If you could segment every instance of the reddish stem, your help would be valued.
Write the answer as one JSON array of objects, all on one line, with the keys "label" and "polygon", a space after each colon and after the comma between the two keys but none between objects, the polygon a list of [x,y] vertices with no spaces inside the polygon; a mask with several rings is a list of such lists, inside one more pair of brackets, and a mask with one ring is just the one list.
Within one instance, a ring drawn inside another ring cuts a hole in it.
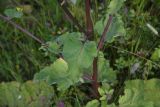
[{"label": "reddish stem", "polygon": [[[98,57],[95,57],[93,63],[93,71],[92,80],[93,80],[92,84],[94,92],[96,98],[99,98],[99,94],[98,89],[99,85],[98,80],[98,67],[97,63],[98,61]],[[114,16],[110,15],[107,23],[101,37],[99,42],[97,48],[98,51],[102,49],[104,45],[104,41],[106,36],[106,34],[108,31],[109,27],[111,24],[113,17]]]},{"label": "reddish stem", "polygon": [[101,37],[99,42],[98,45],[97,49],[98,51],[102,49],[104,45],[104,41],[106,36],[106,34],[108,31],[110,25],[112,21],[113,17],[112,15],[109,15],[109,18],[104,30]]},{"label": "reddish stem", "polygon": [[90,10],[91,7],[90,0],[85,0],[85,6],[86,10],[85,8],[86,12],[86,19],[87,33],[87,38],[90,39],[92,38],[93,32],[93,24],[91,19]]},{"label": "reddish stem", "polygon": [[99,98],[99,94],[98,89],[99,85],[98,80],[98,66],[97,65],[98,57],[95,57],[93,61],[93,70],[92,81],[93,79],[92,85],[94,92],[94,96],[97,98]]}]

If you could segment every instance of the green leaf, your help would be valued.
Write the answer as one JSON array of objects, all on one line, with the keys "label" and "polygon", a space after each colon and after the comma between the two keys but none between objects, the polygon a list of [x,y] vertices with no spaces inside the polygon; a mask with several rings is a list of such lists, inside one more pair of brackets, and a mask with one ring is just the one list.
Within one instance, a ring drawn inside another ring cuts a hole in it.
[{"label": "green leaf", "polygon": [[36,83],[31,81],[27,81],[27,82],[22,84],[17,82],[1,83],[0,86],[0,94],[1,92],[0,99],[0,107],[7,107],[5,106],[12,107],[49,107],[51,104],[51,100],[54,94],[54,92],[51,86],[49,86],[44,82],[36,82]]},{"label": "green leaf", "polygon": [[99,103],[100,104],[98,100],[93,100],[89,102],[88,102],[86,106],[84,107],[99,107]]},{"label": "green leaf", "polygon": [[140,80],[136,79],[138,80],[130,80],[125,82],[125,89],[124,94],[125,92],[124,96],[121,96],[119,100],[120,107],[159,107],[160,103],[159,104],[160,94],[160,80],[158,79],[144,80]]},{"label": "green leaf", "polygon": [[34,79],[35,80],[44,80],[51,85],[51,84],[60,83],[64,78],[68,78],[67,77],[68,64],[62,59],[60,58],[58,59],[54,62],[54,63],[49,66],[48,66],[43,69],[38,73],[35,74]]},{"label": "green leaf", "polygon": [[152,60],[154,61],[158,61],[160,58],[160,48],[156,48],[151,57]]},{"label": "green leaf", "polygon": [[60,45],[59,45],[55,42],[48,42],[48,50],[53,53],[56,54],[60,53],[59,52]]},{"label": "green leaf", "polygon": [[108,7],[109,8],[108,11],[109,14],[114,14],[118,12],[122,6],[125,0],[111,0],[111,1]]},{"label": "green leaf", "polygon": [[106,32],[106,36],[105,41],[110,42],[112,42],[113,41],[115,37],[120,36],[124,36],[126,34],[124,26],[124,24],[121,17],[118,13],[118,9],[119,11],[122,6],[125,0],[112,0],[109,5],[109,9],[107,11],[105,16],[98,21],[96,23],[94,28],[96,32],[100,35],[102,35],[102,34],[107,23],[109,18],[109,15],[114,15],[112,22],[109,28],[107,34]]},{"label": "green leaf", "polygon": [[22,17],[23,13],[20,11],[15,10],[17,9],[6,9],[4,12],[6,16],[10,17],[11,18],[18,18]]},{"label": "green leaf", "polygon": [[35,82],[36,80],[40,81],[45,80],[47,83],[52,84],[54,83],[50,82],[49,83],[50,77],[51,76],[53,76],[52,71],[54,70],[49,66],[46,67],[40,71],[40,72],[35,74],[34,77]]},{"label": "green leaf", "polygon": [[78,58],[78,65],[79,63],[80,67],[85,68],[89,68],[91,65],[93,61],[94,57],[98,56],[97,55],[96,43],[92,41],[87,41],[81,49],[79,55],[77,56]]},{"label": "green leaf", "polygon": [[60,90],[64,90],[68,88],[69,86],[79,82],[80,79],[84,72],[84,69],[87,69],[91,67],[92,65],[93,60],[97,55],[96,43],[92,41],[87,41],[84,43],[80,42],[85,38],[79,33],[66,33],[58,38],[58,40],[62,47],[62,54],[64,58],[65,59],[57,59],[54,63],[49,66],[45,68],[41,71],[35,75],[35,80],[45,80],[50,84],[58,84],[58,89]]},{"label": "green leaf", "polygon": [[116,82],[116,73],[110,66],[109,61],[105,59],[103,53],[101,52],[99,52],[98,59],[98,65],[99,77],[99,81],[104,82]]},{"label": "green leaf", "polygon": [[98,91],[101,96],[105,95],[105,91],[101,88],[99,86]]},{"label": "green leaf", "polygon": [[[109,42],[113,42],[114,38],[118,36],[124,36],[126,34],[123,21],[122,20],[121,16],[117,14],[117,15],[114,16],[111,24],[107,33],[106,32],[106,36],[105,41]],[[102,35],[102,33],[105,27],[109,17],[109,15],[107,14],[105,19],[102,19],[98,21],[95,25],[95,28],[94,28],[96,32],[100,35]]]},{"label": "green leaf", "polygon": [[[80,79],[84,71],[84,69],[91,67],[94,57],[98,56],[97,55],[96,43],[92,41],[88,41],[83,44],[83,43],[80,41],[84,39],[83,38],[80,33],[69,33],[71,34],[66,34],[61,37],[60,36],[60,41],[61,41],[63,45],[63,49],[62,53],[64,57],[64,58],[68,64],[69,68],[68,73],[68,77],[72,83],[72,84],[77,83]],[[65,80],[64,82],[61,83],[65,83]]]},{"label": "green leaf", "polygon": [[78,39],[80,35],[79,33],[75,34],[77,33],[70,33],[72,34],[64,35],[60,38],[63,38],[61,39],[63,43],[64,47],[63,45],[63,52],[62,53],[65,59],[69,62],[74,61],[77,57],[78,56],[80,51],[82,47],[82,42]]},{"label": "green leaf", "polygon": [[96,47],[96,43],[92,41],[87,41],[87,42],[83,44],[80,40],[80,36],[81,37],[79,33],[72,33],[68,35],[67,35],[63,42],[64,42],[63,47],[63,53],[64,59],[68,62],[69,66],[69,77],[73,82],[74,83],[78,82],[81,77],[83,73],[83,69],[89,68],[92,64],[94,57],[96,57],[97,53]]},{"label": "green leaf", "polygon": [[83,44],[82,43],[78,38],[79,38],[79,33],[77,33],[77,36],[72,34],[72,33],[66,37],[64,41],[64,42],[63,46],[64,45],[62,54],[63,54],[65,60],[71,63],[77,63],[77,65],[81,68],[86,68],[90,67],[94,58],[95,56],[96,58],[97,54],[96,43],[93,41],[88,41]]}]

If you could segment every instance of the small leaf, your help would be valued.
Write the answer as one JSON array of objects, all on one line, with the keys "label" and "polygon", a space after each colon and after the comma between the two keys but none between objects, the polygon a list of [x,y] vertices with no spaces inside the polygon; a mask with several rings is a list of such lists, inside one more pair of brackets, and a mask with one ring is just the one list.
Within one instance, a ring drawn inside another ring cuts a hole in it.
[{"label": "small leaf", "polygon": [[122,6],[125,0],[111,0],[111,1],[108,7],[109,8],[108,11],[109,14],[114,14],[118,12],[118,9],[119,11]]},{"label": "small leaf", "polygon": [[89,102],[88,102],[86,106],[87,107],[99,107],[99,101],[97,100],[93,100]]},{"label": "small leaf", "polygon": [[105,91],[101,88],[99,86],[98,91],[101,96],[105,95]]},{"label": "small leaf", "polygon": [[6,9],[4,12],[6,16],[10,17],[11,18],[18,18],[22,17],[23,13],[20,11],[15,10],[17,9]]},{"label": "small leaf", "polygon": [[51,53],[58,54],[59,52],[59,50],[60,46],[55,42],[48,42],[48,46],[49,44],[48,49]]}]

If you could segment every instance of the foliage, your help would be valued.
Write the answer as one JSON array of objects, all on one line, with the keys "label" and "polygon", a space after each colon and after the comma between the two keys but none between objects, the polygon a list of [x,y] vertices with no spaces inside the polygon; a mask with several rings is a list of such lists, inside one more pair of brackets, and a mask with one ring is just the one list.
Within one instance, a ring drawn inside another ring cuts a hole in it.
[{"label": "foliage", "polygon": [[[29,37],[26,37],[26,35],[11,26],[7,23],[4,23],[3,20],[0,20],[0,35],[1,33],[0,40],[0,78],[4,81],[8,81],[15,80],[20,82],[32,79],[35,73],[39,71],[42,68],[48,63],[50,62],[48,57],[45,57],[42,52],[37,49],[41,46],[38,44],[33,40]],[[57,2],[51,0],[43,1],[44,0],[33,1],[15,0],[15,3],[11,0],[7,0],[3,1],[4,0],[0,1],[0,10],[1,14],[5,13],[8,9],[11,9],[11,11],[15,11],[17,13],[18,12],[18,14],[22,12],[23,14],[24,15],[19,18],[13,18],[12,21],[14,21],[24,28],[30,30],[28,31],[32,32],[40,38],[42,38],[45,40],[49,40],[56,35],[57,32],[63,32],[63,27],[66,23],[63,19],[61,10],[60,10],[58,4],[57,6]],[[28,6],[32,7],[32,12],[30,13],[26,13],[26,6]],[[16,10],[20,8],[23,11]],[[63,22],[65,23],[61,24],[59,24]],[[13,17],[15,13],[14,14],[12,13]],[[67,24],[66,27],[68,26]]]},{"label": "foliage", "polygon": [[[68,88],[71,85],[73,85],[73,83],[77,83],[80,79],[85,69],[89,69],[90,68],[94,57],[96,57],[96,43],[92,41],[89,41],[83,44],[81,41],[82,38],[80,33],[69,33],[59,37],[58,39],[63,47],[62,50],[62,54],[64,58],[64,60],[62,59],[60,60],[64,62],[62,63],[57,63],[58,59],[52,64],[48,67],[44,68],[41,72],[36,74],[35,76],[35,80],[46,80],[50,83],[48,84],[58,83],[58,85],[60,90],[64,90]],[[52,79],[48,79],[48,78],[52,78]],[[60,81],[58,82],[57,80],[58,80]],[[53,78],[58,78],[56,79]]]},{"label": "foliage", "polygon": [[113,19],[112,23],[107,34],[106,32],[106,36],[107,35],[105,39],[106,40],[108,41],[106,42],[113,42],[114,37],[121,36],[125,36],[125,31],[124,24],[121,17],[117,12],[122,6],[124,1],[125,0],[118,0],[120,1],[114,0],[112,0],[109,6],[108,7],[109,9],[107,11],[105,16],[98,21],[96,22],[95,27],[96,28],[94,28],[96,32],[98,32],[99,35],[101,35],[108,20],[109,16],[109,15],[113,14],[115,15]]},{"label": "foliage", "polygon": [[99,81],[104,82],[115,83],[116,81],[116,74],[117,72],[112,69],[109,63],[109,60],[106,60],[103,53],[101,52],[99,52],[98,61],[98,65],[99,77]]},{"label": "foliage", "polygon": [[160,49],[158,48],[156,48],[154,52],[152,54],[151,59],[155,61],[158,61],[160,57]]},{"label": "foliage", "polygon": [[[37,0],[33,1],[25,0],[7,0],[3,1],[0,1],[0,15],[5,15],[7,18],[16,23],[43,40],[48,42],[42,44],[41,46],[29,38],[15,28],[14,29],[7,23],[0,20],[0,74],[0,80],[5,81],[9,81],[16,80],[16,82],[0,83],[0,93],[3,93],[0,97],[0,106],[18,107],[25,106],[41,107],[45,106],[68,107],[117,107],[157,107],[160,105],[158,101],[159,97],[159,79],[160,73],[158,72],[160,67],[159,30],[160,30],[158,14],[159,15],[159,0],[136,0],[132,1],[122,0],[110,0],[106,2],[106,0],[94,0],[90,2],[81,0]],[[21,84],[21,82],[32,79],[34,77],[34,82],[30,81]],[[91,19],[92,24],[87,20]],[[86,12],[90,10],[90,14]],[[156,94],[152,95],[154,91]],[[98,47],[102,44],[101,48]],[[109,26],[107,30],[107,25]]]},{"label": "foliage", "polygon": [[10,107],[45,107],[43,106],[48,107],[51,105],[51,99],[54,95],[54,91],[53,91],[52,87],[48,86],[45,82],[39,82],[35,83],[31,81],[27,81],[27,82],[23,84],[17,83],[19,82],[2,83],[0,85],[0,94],[1,92],[0,101],[0,106],[3,107],[7,106]]},{"label": "foliage", "polygon": [[[158,79],[145,80],[141,80],[137,79],[138,80],[130,80],[125,82],[125,84],[124,95],[121,96],[119,100],[119,107],[158,107],[160,104],[158,98],[159,100],[160,95],[158,94],[159,92],[160,87],[159,86],[160,80]],[[114,105],[109,105],[103,102],[102,98],[105,100],[107,99],[107,96],[103,93],[105,92],[101,89],[99,89],[101,94],[106,96],[101,97],[100,100],[101,101],[101,107],[117,107]],[[100,104],[100,102],[97,100],[93,100],[89,102],[88,102],[86,106],[87,107],[98,107]],[[156,93],[157,92],[156,96],[154,93]]]},{"label": "foliage", "polygon": [[11,18],[19,18],[24,14],[22,12],[15,9],[6,9],[4,13],[5,13],[5,15]]},{"label": "foliage", "polygon": [[[84,36],[80,33],[75,33],[77,32],[73,33],[67,33],[57,38],[57,41],[61,46],[59,46],[60,48],[62,47],[62,51],[61,52],[64,59],[64,61],[66,61],[68,65],[68,72],[66,73],[61,74],[62,71],[61,70],[57,71],[53,68],[55,68],[54,66],[55,64],[50,65],[50,67],[48,67],[44,68],[41,72],[36,74],[35,76],[35,80],[44,80],[48,81],[49,84],[57,83],[58,84],[58,89],[63,90],[67,89],[69,86],[79,82],[82,77],[83,73],[85,73],[85,71],[92,71],[92,63],[94,58],[98,56],[97,55],[96,42],[92,41],[86,41]],[[116,78],[113,70],[109,68],[109,64],[107,61],[106,62],[104,57],[102,54],[102,58],[99,61],[99,65],[97,66],[100,66],[99,71],[100,69],[102,73],[100,73],[101,77],[101,81],[105,80],[106,77],[109,83],[110,82]],[[106,34],[107,36],[107,40],[111,42],[112,36],[117,36],[119,32],[120,33],[124,33],[125,31],[123,27],[123,23],[121,19],[118,18],[121,16],[117,16],[118,19],[113,19],[113,21],[112,25],[109,30],[110,31]],[[117,13],[121,6],[117,9],[113,2],[115,1],[112,1],[109,6],[108,13],[110,13],[105,15],[107,16],[103,16],[108,18],[104,20],[106,24],[109,16],[109,14],[111,14]],[[100,22],[96,22],[100,24],[96,24],[95,26],[98,30],[97,32],[99,32],[99,35],[102,34],[102,31],[100,33],[99,29],[100,30],[103,30],[105,25],[103,24],[102,19]],[[56,78],[59,76],[58,80],[60,80],[60,82],[57,82],[57,80],[58,79],[52,79],[56,77],[54,76],[57,75]],[[123,0],[121,1],[121,5],[123,4]],[[58,52],[56,52],[57,48],[54,53],[56,53]],[[106,68],[106,64],[108,67],[108,68]],[[82,41],[85,41],[83,44]],[[63,66],[61,65],[56,65],[59,66]],[[57,43],[53,43],[51,44],[55,44]],[[50,47],[49,50],[51,50]],[[107,69],[109,69],[108,72]],[[108,75],[106,74],[109,74],[109,77]],[[61,77],[63,78],[59,79]]]},{"label": "foliage", "polygon": [[160,90],[159,84],[160,86],[160,80],[158,79],[144,80],[140,80],[136,79],[138,80],[130,80],[125,82],[126,87],[125,85],[124,95],[120,97],[119,101],[120,107],[129,107],[127,106],[132,107],[158,107],[160,104],[158,100],[160,96],[159,93],[159,88]]},{"label": "foliage", "polygon": [[86,105],[86,107],[93,107],[91,106],[96,107],[100,107],[98,106],[103,107],[115,107],[115,104],[110,104],[106,103],[111,99],[112,94],[113,96],[113,92],[114,90],[110,87],[112,86],[106,83],[103,83],[101,88],[100,86],[98,90],[99,91],[101,98],[100,96],[99,100],[95,99],[91,101],[89,101]]}]

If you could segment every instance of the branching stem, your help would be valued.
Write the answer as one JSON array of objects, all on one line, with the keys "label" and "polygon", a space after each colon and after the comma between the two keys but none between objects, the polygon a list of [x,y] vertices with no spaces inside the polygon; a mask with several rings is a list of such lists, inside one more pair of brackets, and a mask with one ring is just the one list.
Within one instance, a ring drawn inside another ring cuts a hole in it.
[{"label": "branching stem", "polygon": [[109,27],[111,24],[113,17],[112,15],[109,15],[109,18],[104,30],[101,37],[97,47],[98,52],[99,51],[103,48],[104,44],[104,41],[106,37],[106,35],[108,31]]},{"label": "branching stem", "polygon": [[[97,66],[98,62],[98,57],[95,57],[93,63],[93,73],[92,78],[93,82],[92,85],[95,93],[95,97],[98,98],[99,98],[98,87],[99,87],[98,78],[98,64]],[[109,18],[107,23],[105,27],[99,42],[97,48],[98,52],[99,51],[103,48],[104,44],[104,41],[106,37],[106,35],[108,31],[109,27],[111,24],[113,17],[112,15],[109,15]]]}]

